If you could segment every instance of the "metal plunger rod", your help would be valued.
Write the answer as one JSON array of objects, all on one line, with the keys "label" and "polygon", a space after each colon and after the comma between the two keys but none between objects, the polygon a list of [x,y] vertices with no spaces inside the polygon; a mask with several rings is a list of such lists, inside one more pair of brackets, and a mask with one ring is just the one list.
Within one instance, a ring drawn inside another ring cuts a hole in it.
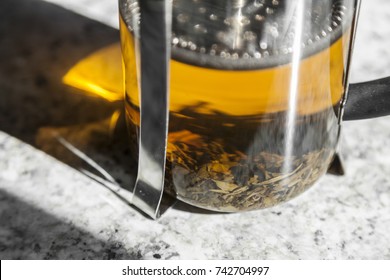
[{"label": "metal plunger rod", "polygon": [[141,90],[140,88],[141,97],[140,110],[141,116],[139,142],[138,174],[133,194],[132,203],[141,210],[151,217],[155,219],[159,216],[159,209],[164,188],[164,183],[169,111],[168,103],[169,97],[169,65],[171,46],[171,26],[172,0],[139,0],[141,16],[140,33]]}]

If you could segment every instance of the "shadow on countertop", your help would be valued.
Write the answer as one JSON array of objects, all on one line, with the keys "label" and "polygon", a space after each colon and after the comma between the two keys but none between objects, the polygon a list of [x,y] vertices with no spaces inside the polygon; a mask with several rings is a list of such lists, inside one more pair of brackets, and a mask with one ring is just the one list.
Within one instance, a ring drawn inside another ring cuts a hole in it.
[{"label": "shadow on countertop", "polygon": [[[86,94],[80,90],[64,85],[63,80],[64,75],[81,60],[98,51],[119,42],[119,31],[50,3],[37,0],[1,0],[0,6],[0,130],[17,138],[39,149],[78,170],[83,170],[86,175],[110,189],[120,186],[124,189],[132,191],[136,174],[136,162],[131,156],[124,117],[122,101],[110,102],[102,98]],[[20,220],[21,210],[12,213],[13,203],[5,203],[11,208],[3,210],[1,224],[12,225],[13,220],[4,218],[14,214],[16,220]],[[182,211],[207,214],[211,212],[177,202],[173,208]],[[3,201],[8,201],[3,197],[8,197],[25,210],[28,206],[6,194],[2,194]],[[73,149],[85,155],[102,169],[96,169],[77,153]],[[167,210],[174,201],[166,196],[163,207]],[[38,216],[51,216],[39,210],[29,209]],[[20,256],[42,258],[49,255],[35,254]],[[115,129],[111,128],[113,116],[118,116]],[[76,257],[81,255],[71,255],[64,253],[66,257]],[[87,234],[75,229],[80,236]],[[67,234],[65,229],[61,234]]]},{"label": "shadow on countertop", "polygon": [[118,41],[119,37],[118,31],[114,29],[49,3],[35,0],[1,0],[0,5],[0,51],[1,119],[0,128],[29,143],[34,143],[37,129],[46,126],[65,126],[96,121],[108,116],[121,105],[81,94],[75,94],[75,91],[62,84],[62,78],[69,69],[86,56],[103,47]]},{"label": "shadow on countertop", "polygon": [[[0,7],[0,130],[20,139],[72,166],[78,167],[80,160],[57,142],[59,137],[80,149],[89,148],[84,153],[91,153],[101,162],[109,161],[114,165],[118,163],[111,159],[128,152],[128,148],[120,145],[126,143],[126,132],[124,128],[116,138],[124,143],[114,142],[109,130],[109,123],[113,114],[123,109],[122,102],[109,102],[101,98],[90,96],[84,92],[63,84],[63,77],[74,65],[84,58],[100,49],[119,41],[119,31],[52,4],[37,0],[1,0]],[[106,149],[112,150],[113,144],[118,154],[107,156]],[[126,166],[133,167],[131,162],[125,162]]]},{"label": "shadow on countertop", "polygon": [[[110,102],[65,85],[62,80],[65,74],[82,59],[99,50],[119,41],[119,31],[52,4],[37,0],[0,0],[0,130],[17,138],[39,149],[76,169],[89,171],[86,175],[99,182],[109,179],[109,183],[115,187],[120,186],[131,191],[136,171],[136,161],[130,157],[126,130],[123,118],[123,102]],[[35,208],[0,190],[0,259],[79,259],[83,258],[106,259],[135,259],[141,257],[127,252],[117,244],[96,239],[88,233]],[[72,147],[86,155],[102,168],[98,171],[72,150]],[[112,117],[117,116],[117,125],[112,129]],[[27,220],[32,214],[34,221]],[[102,175],[102,170],[107,172],[107,176]]]}]

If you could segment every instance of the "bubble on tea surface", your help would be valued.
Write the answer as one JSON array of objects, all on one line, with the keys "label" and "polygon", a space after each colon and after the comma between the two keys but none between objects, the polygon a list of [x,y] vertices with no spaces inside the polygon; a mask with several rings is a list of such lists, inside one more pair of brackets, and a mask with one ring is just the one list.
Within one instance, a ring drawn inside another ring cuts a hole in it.
[{"label": "bubble on tea surface", "polygon": [[[294,50],[294,42],[298,20],[296,15],[297,3],[304,3],[305,15],[300,24],[303,29],[301,47],[308,55],[328,46],[341,35],[341,28],[348,15],[348,11],[346,7],[353,0],[313,1],[306,0],[300,1],[264,0],[241,1],[237,0],[225,1],[207,1],[201,0],[189,2],[180,0],[173,0],[175,4],[174,14],[183,11],[191,14],[191,21],[184,25],[177,21],[173,23],[173,29],[177,32],[192,36],[191,40],[199,46],[196,51],[202,48],[205,54],[211,53],[219,58],[219,61],[207,61],[215,67],[229,67],[232,59],[238,68],[251,68],[248,58],[255,58],[257,67],[261,62],[267,65],[287,63]],[[183,51],[177,49],[173,56],[180,60],[196,62],[196,54]],[[189,31],[189,24],[196,26],[203,26],[207,28],[208,34],[203,36],[196,36],[201,30]]]},{"label": "bubble on tea surface", "polygon": [[[199,0],[173,0],[172,32],[176,35],[172,36],[173,58],[187,63],[216,68],[227,68],[244,69],[259,68],[288,63],[294,50],[294,42],[298,26],[302,28],[300,45],[303,56],[308,56],[328,47],[342,35],[343,30],[345,30],[344,23],[349,20],[353,12],[354,0],[337,0],[325,1],[303,0],[299,1],[275,0],[217,0],[213,1]],[[126,21],[137,36],[136,26],[140,19],[140,13],[137,0],[127,0],[125,9],[130,12]],[[299,2],[304,5],[304,18],[297,19],[297,11]]]}]

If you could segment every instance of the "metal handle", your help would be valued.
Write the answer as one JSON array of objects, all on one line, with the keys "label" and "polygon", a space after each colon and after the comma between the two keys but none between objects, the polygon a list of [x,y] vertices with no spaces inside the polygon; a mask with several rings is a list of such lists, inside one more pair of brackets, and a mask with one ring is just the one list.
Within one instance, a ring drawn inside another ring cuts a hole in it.
[{"label": "metal handle", "polygon": [[171,46],[171,22],[172,4],[171,0],[139,0],[141,16],[140,29],[140,42],[141,88],[140,93],[141,97],[140,110],[141,117],[140,126],[138,174],[133,194],[132,203],[146,214],[155,219],[159,217],[159,209],[164,188],[164,183],[167,139],[169,112],[169,65]]}]

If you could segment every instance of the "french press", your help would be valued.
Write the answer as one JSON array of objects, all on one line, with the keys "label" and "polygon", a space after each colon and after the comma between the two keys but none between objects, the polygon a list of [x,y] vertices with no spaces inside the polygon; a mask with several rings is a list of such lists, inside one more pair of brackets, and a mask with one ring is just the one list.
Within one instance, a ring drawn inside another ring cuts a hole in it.
[{"label": "french press", "polygon": [[362,84],[349,85],[348,80],[360,4],[360,0],[298,0],[294,1],[278,0],[119,0],[122,53],[124,63],[126,116],[134,155],[138,160],[138,174],[131,202],[154,219],[158,217],[161,198],[164,191],[175,195],[178,199],[195,206],[216,211],[234,212],[265,208],[287,201],[308,189],[327,171],[336,155],[340,135],[341,121],[382,116],[390,112],[390,100],[386,95],[390,79],[384,79]]}]

